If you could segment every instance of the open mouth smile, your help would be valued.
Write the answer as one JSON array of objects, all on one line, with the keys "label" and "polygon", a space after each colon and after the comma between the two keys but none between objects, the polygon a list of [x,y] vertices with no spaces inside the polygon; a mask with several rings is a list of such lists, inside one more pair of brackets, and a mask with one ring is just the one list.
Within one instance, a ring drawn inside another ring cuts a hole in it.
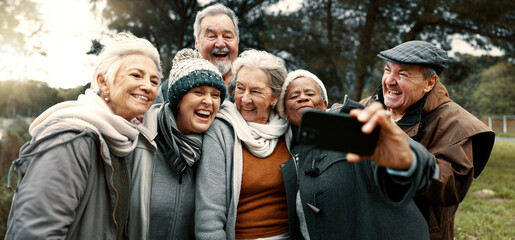
[{"label": "open mouth smile", "polygon": [[132,94],[132,96],[138,99],[144,100],[145,101],[149,101],[149,98],[145,96],[141,95]]},{"label": "open mouth smile", "polygon": [[210,111],[204,110],[197,110],[196,112],[195,110],[195,115],[202,119],[207,120],[209,119],[212,114]]},{"label": "open mouth smile", "polygon": [[225,58],[229,56],[230,51],[226,48],[220,49],[219,48],[212,50],[210,53],[213,57],[218,58]]},{"label": "open mouth smile", "polygon": [[400,95],[403,93],[401,91],[391,90],[392,89],[387,89],[387,93],[391,95]]}]

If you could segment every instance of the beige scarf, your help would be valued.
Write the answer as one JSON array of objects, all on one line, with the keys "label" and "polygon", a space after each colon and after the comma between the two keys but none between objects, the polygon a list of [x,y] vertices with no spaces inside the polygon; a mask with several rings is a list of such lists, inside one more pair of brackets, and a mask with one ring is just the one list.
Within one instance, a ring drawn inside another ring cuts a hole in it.
[{"label": "beige scarf", "polygon": [[118,157],[124,157],[134,150],[139,133],[135,125],[120,116],[114,114],[106,103],[96,94],[91,89],[87,89],[84,94],[81,94],[76,101],[66,101],[55,105],[51,107],[44,112],[33,121],[29,128],[29,133],[33,136],[40,130],[44,128],[49,123],[57,119],[70,119],[77,123],[80,122],[87,122],[83,126],[94,130],[100,134],[106,140],[110,153]]}]

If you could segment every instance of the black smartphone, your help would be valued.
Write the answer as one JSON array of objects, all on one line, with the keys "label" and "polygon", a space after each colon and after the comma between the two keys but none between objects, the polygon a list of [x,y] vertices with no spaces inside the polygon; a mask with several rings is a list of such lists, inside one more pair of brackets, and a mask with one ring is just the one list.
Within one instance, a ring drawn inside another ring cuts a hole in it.
[{"label": "black smartphone", "polygon": [[355,118],[346,113],[328,112],[312,110],[307,110],[303,112],[301,120],[298,137],[299,144],[307,145],[311,145],[317,148],[345,152],[355,153],[361,155],[372,155],[375,149],[380,129],[379,125],[371,134],[364,134],[361,130],[362,124]]}]

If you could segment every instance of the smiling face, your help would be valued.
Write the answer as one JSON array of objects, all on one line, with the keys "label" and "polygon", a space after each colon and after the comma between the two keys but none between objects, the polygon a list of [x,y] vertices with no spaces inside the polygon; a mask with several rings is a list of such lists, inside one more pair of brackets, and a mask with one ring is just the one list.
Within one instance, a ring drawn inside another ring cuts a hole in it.
[{"label": "smiling face", "polygon": [[435,75],[429,79],[424,79],[423,74],[423,66],[406,66],[391,62],[387,62],[385,66],[382,80],[382,84],[384,100],[385,105],[392,110],[392,113],[395,119],[400,119],[405,114],[407,109],[413,104],[420,100],[425,94],[431,90],[436,83],[437,77]]},{"label": "smiling face", "polygon": [[221,92],[218,88],[204,85],[203,86],[195,87],[189,90],[178,103],[177,126],[180,132],[184,134],[197,133],[201,133],[205,131],[210,127],[221,104],[221,97],[220,99]]},{"label": "smiling face", "polygon": [[224,77],[230,75],[231,65],[238,55],[238,37],[235,31],[235,27],[230,17],[224,14],[205,16],[200,23],[200,34],[195,40],[195,48],[200,52],[204,59],[209,61],[218,68]]},{"label": "smiling face", "polygon": [[291,82],[288,87],[286,92],[285,99],[285,114],[288,119],[299,127],[302,114],[303,111],[307,109],[314,109],[324,111],[327,109],[327,101],[323,99],[323,94],[320,88],[317,83],[313,80],[309,78],[305,77],[299,77]]},{"label": "smiling face", "polygon": [[248,122],[252,122],[264,124],[268,121],[269,115],[273,105],[277,103],[278,97],[274,97],[272,90],[268,83],[268,76],[262,69],[249,68],[245,66],[240,69],[238,73],[234,95],[235,103],[238,110],[241,114],[244,120]]},{"label": "smiling face", "polygon": [[121,59],[120,66],[112,83],[106,82],[100,73],[97,77],[97,81],[102,92],[102,98],[104,92],[109,91],[108,97],[109,99],[107,103],[113,113],[120,116],[129,121],[133,118],[139,115],[143,115],[149,108],[152,104],[157,94],[157,90],[159,82],[158,72],[155,63],[148,56],[140,54],[132,54]]}]

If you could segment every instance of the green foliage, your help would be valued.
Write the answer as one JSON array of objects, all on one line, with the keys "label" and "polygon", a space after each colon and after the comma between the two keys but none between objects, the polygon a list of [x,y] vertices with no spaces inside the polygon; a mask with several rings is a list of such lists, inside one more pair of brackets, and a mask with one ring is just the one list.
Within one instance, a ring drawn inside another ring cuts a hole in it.
[{"label": "green foliage", "polygon": [[504,57],[500,57],[484,56],[478,57],[466,54],[457,54],[458,60],[449,64],[449,69],[444,72],[441,78],[442,82],[446,85],[452,99],[466,109],[477,116],[488,114],[508,114],[515,113],[514,101],[515,97],[514,84],[515,86],[514,64]]},{"label": "green foliage", "polygon": [[[513,26],[515,22],[515,1],[497,1],[495,5],[485,0],[437,0],[433,1],[411,0],[386,0],[348,1],[338,0],[304,1],[302,6],[298,11],[291,13],[271,13],[267,8],[278,0],[224,1],[219,1],[234,10],[240,21],[240,52],[248,48],[263,49],[278,55],[285,59],[289,69],[305,68],[319,76],[325,83],[332,101],[342,101],[344,94],[350,94],[353,99],[360,100],[363,90],[370,92],[377,87],[382,71],[382,67],[376,54],[382,50],[390,48],[402,42],[417,39],[429,41],[439,45],[444,49],[450,50],[451,35],[460,34],[471,44],[480,48],[488,48],[491,44],[504,50],[507,56],[513,56],[515,52],[515,32]],[[163,0],[152,1],[148,0],[136,1],[108,0],[103,14],[111,29],[131,32],[138,36],[147,38],[157,46],[161,54],[165,76],[170,67],[170,60],[179,49],[194,46],[193,31],[192,25],[197,11],[203,8],[196,0],[167,1]],[[460,82],[467,77],[456,75],[453,81]],[[467,73],[468,67],[462,65],[461,73]],[[99,0],[89,0],[95,4]]]},{"label": "green foliage", "polygon": [[89,83],[84,86],[74,87],[76,88],[62,89],[58,89],[58,98],[64,101],[69,100],[76,100],[78,96],[86,91],[86,89],[90,88],[90,83]]},{"label": "green foliage", "polygon": [[[486,167],[480,176],[473,183],[466,198],[460,205],[455,220],[455,239],[512,239],[515,235],[515,187],[512,182],[515,182],[515,166],[512,161],[515,157],[515,142],[496,142],[494,146],[492,154]],[[474,196],[473,192],[484,189],[494,190],[495,195],[487,197]]]},{"label": "green foliage", "polygon": [[[19,154],[19,150],[23,144],[32,138],[28,132],[29,124],[23,119],[17,117],[13,123],[6,131],[6,136],[3,136],[0,142],[0,239],[3,239],[6,231],[6,225],[13,194],[14,193],[5,187],[7,184],[7,173],[13,160],[17,159]],[[18,177],[14,173],[11,181],[16,182]]]},{"label": "green foliage", "polygon": [[474,93],[474,98],[479,100],[477,103],[481,113],[493,115],[497,114],[499,115],[509,113],[515,113],[515,64],[508,62],[501,62],[485,70],[481,74],[481,82]]},{"label": "green foliage", "polygon": [[57,89],[49,87],[47,83],[36,81],[0,81],[0,116],[12,118],[12,117],[21,116],[35,117],[51,106],[59,102],[72,99],[76,99],[79,94],[84,92],[87,87],[85,85],[70,89]]},{"label": "green foliage", "polygon": [[496,132],[495,135],[496,133],[496,137],[504,137],[511,138],[515,138],[515,132],[509,132],[505,133],[501,132]]},{"label": "green foliage", "polygon": [[[0,239],[4,239],[4,236],[6,232],[7,222],[11,205],[13,194],[14,193],[5,187],[5,186],[7,182],[7,176],[2,176],[4,177],[0,177],[0,186],[1,184],[0,191]],[[14,176],[12,181],[17,181]]]},{"label": "green foliage", "polygon": [[[363,89],[370,91],[377,87],[377,80],[381,75],[382,65],[376,55],[380,51],[394,46],[405,41],[418,39],[436,43],[446,50],[450,49],[451,35],[460,33],[473,45],[486,48],[490,43],[505,50],[508,56],[513,55],[515,38],[514,23],[515,1],[502,1],[493,7],[489,1],[477,0],[471,2],[462,0],[413,1],[409,0],[397,1],[390,0],[386,1],[346,1],[327,0],[323,1],[305,1],[303,7],[296,13],[267,18],[272,31],[264,41],[268,43],[266,47],[276,52],[285,51],[284,55],[292,62],[315,73],[324,81],[329,89],[336,88],[337,98],[342,98],[344,94],[350,94],[352,99],[360,99]],[[485,9],[492,12],[478,14],[477,9]]]},{"label": "green foliage", "polygon": [[14,120],[13,124],[6,129],[6,134],[2,138],[0,142],[0,178],[5,175],[12,161],[18,158],[19,150],[23,144],[32,138],[28,132],[29,125],[23,118],[18,118]]},{"label": "green foliage", "polygon": [[[28,133],[28,129],[29,125],[22,119],[16,119],[12,125],[7,130],[6,136],[4,136],[0,142],[0,238],[2,238],[5,233],[7,220],[12,199],[13,193],[5,187],[7,184],[7,173],[12,161],[18,158],[19,150],[24,143],[30,140],[30,136]],[[16,181],[16,176],[13,176],[12,181]]]}]

